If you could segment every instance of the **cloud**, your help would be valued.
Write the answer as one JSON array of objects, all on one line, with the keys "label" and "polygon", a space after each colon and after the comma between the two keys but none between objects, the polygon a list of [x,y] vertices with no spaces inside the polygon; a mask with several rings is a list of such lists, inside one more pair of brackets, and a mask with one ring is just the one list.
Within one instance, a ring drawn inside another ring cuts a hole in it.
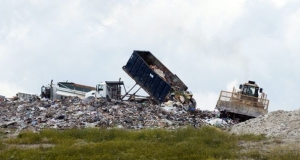
[{"label": "cloud", "polygon": [[[292,99],[297,99],[297,89],[300,76],[297,72],[300,66],[298,62],[300,49],[298,44],[300,23],[298,19],[300,3],[296,1],[276,0],[262,1],[236,0],[222,1],[215,0],[207,1],[181,1],[177,0],[169,1],[141,1],[137,0],[125,1],[40,1],[32,0],[23,2],[5,1],[0,1],[0,67],[4,69],[0,78],[0,82],[9,82],[10,87],[21,88],[30,93],[39,93],[41,86],[49,83],[53,78],[54,82],[67,80],[82,84],[93,86],[100,81],[123,79],[127,87],[136,84],[121,68],[126,63],[133,50],[149,50],[174,73],[178,75],[194,94],[201,108],[214,108],[221,90],[232,90],[232,87],[253,80],[263,87],[270,99],[270,110],[279,109],[286,105],[285,109],[296,109],[299,105]],[[296,93],[291,95],[285,93]]]},{"label": "cloud", "polygon": [[202,92],[204,93],[197,93],[195,94],[194,92],[193,96],[195,99],[197,103],[197,108],[203,110],[214,110],[218,100],[219,96],[220,95],[212,92],[204,92],[206,93]]},{"label": "cloud", "polygon": [[3,81],[0,81],[0,88],[1,90],[0,95],[6,96],[6,97],[10,98],[16,95],[16,93],[21,92],[26,90],[24,88],[17,85],[16,84]]},{"label": "cloud", "polygon": [[232,88],[238,89],[239,86],[237,85],[239,85],[237,80],[233,80],[235,81],[232,81],[226,85],[226,89],[228,89],[225,91],[230,91],[230,92],[234,89]]},{"label": "cloud", "polygon": [[300,32],[299,30],[300,22],[299,18],[300,14],[300,9],[298,9],[298,10],[292,13],[291,14],[287,19],[286,24],[286,28],[285,32],[286,32],[285,36],[286,40],[286,45],[287,45],[289,49],[289,53],[293,55],[294,56],[299,56],[299,53],[300,47],[297,42],[299,42],[300,38]]},{"label": "cloud", "polygon": [[280,8],[286,5],[288,1],[289,0],[269,0],[270,2],[274,4],[277,8]]}]

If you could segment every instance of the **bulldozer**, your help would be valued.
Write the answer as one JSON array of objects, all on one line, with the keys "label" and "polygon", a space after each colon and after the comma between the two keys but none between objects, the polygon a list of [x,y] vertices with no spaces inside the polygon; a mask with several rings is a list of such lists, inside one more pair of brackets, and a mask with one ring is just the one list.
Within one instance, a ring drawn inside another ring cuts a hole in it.
[{"label": "bulldozer", "polygon": [[268,101],[267,96],[268,95],[263,92],[263,88],[261,88],[254,82],[256,81],[248,81],[248,82],[240,85],[238,90],[234,86],[232,92],[222,90],[216,105],[216,109],[220,110],[220,114],[221,118],[230,118],[237,121],[242,122],[252,118],[255,118],[259,116],[264,115],[268,113],[269,99]]}]

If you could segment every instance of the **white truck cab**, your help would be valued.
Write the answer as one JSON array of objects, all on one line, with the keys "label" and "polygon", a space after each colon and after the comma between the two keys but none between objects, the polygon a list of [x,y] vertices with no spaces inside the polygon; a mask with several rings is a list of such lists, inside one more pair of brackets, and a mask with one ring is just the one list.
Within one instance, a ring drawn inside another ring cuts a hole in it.
[{"label": "white truck cab", "polygon": [[95,90],[90,91],[85,94],[85,98],[90,97],[100,98],[103,97],[113,99],[117,99],[117,100],[121,99],[121,85],[125,86],[124,85],[123,81],[104,81],[106,82],[102,82],[96,85]]}]

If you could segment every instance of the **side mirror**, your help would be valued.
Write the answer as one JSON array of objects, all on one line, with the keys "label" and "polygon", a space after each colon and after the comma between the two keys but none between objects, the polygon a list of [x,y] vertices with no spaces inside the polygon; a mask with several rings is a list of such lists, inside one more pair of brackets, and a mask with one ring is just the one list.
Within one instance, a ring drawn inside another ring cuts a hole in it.
[{"label": "side mirror", "polygon": [[239,89],[242,89],[243,85],[241,84],[240,83]]},{"label": "side mirror", "polygon": [[259,92],[260,91],[261,94],[263,92],[263,88],[260,88]]}]

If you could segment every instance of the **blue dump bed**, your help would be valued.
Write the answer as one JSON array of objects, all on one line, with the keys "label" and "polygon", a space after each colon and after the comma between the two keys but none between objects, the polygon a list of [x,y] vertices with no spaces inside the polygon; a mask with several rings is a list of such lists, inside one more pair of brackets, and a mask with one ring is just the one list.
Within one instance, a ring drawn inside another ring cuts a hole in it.
[{"label": "blue dump bed", "polygon": [[[187,86],[174,74],[157,59],[151,52],[147,51],[134,51],[127,63],[123,68],[124,71],[139,85],[159,104],[165,101],[166,96],[170,93],[172,87],[176,87],[180,90],[182,91],[186,91],[187,90]],[[150,66],[155,66],[164,73],[165,77],[164,78],[158,75]]]}]

